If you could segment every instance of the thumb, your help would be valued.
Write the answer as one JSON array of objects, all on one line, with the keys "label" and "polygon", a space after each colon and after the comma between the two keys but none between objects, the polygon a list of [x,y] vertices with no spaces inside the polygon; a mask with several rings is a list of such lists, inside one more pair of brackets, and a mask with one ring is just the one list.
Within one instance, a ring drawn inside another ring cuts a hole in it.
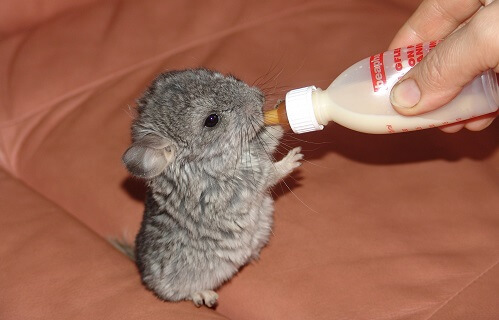
[{"label": "thumb", "polygon": [[426,57],[406,74],[393,88],[390,96],[391,102],[395,110],[404,115],[415,115],[434,110],[446,104],[459,94],[463,87],[474,79],[479,74],[491,68],[498,69],[499,58],[496,51],[498,45],[490,45],[498,42],[497,36],[485,31],[488,27],[487,20],[493,26],[497,23],[489,18],[497,19],[484,12],[487,10],[480,10],[474,18],[466,25],[449,36],[432,50]]}]

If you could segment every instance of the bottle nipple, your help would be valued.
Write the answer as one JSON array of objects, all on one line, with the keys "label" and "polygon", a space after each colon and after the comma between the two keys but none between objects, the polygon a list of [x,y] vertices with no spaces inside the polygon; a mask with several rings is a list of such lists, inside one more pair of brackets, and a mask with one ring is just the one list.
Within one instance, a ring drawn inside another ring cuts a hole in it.
[{"label": "bottle nipple", "polygon": [[283,101],[278,104],[276,108],[269,110],[265,111],[264,114],[264,124],[267,125],[280,125],[284,127],[284,128],[288,128],[290,127],[286,112],[286,110],[285,101]]}]

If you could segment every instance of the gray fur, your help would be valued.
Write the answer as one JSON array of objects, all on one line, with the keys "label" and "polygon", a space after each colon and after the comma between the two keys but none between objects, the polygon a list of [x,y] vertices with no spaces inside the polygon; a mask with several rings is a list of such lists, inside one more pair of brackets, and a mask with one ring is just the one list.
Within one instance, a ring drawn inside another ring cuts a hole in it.
[{"label": "gray fur", "polygon": [[[233,77],[203,69],[168,72],[159,76],[138,102],[138,116],[132,124],[132,144],[122,158],[130,173],[145,179],[148,187],[142,224],[136,239],[135,257],[144,284],[160,298],[168,301],[191,300],[198,306],[202,304],[209,306],[215,304],[218,296],[213,290],[232,277],[243,265],[256,258],[269,239],[273,221],[273,201],[269,194],[269,189],[299,165],[302,158],[299,148],[293,149],[280,161],[274,163],[272,155],[282,135],[281,127],[263,127],[263,109],[264,97],[260,91]],[[214,128],[204,127],[205,118],[214,113],[221,118]]]}]

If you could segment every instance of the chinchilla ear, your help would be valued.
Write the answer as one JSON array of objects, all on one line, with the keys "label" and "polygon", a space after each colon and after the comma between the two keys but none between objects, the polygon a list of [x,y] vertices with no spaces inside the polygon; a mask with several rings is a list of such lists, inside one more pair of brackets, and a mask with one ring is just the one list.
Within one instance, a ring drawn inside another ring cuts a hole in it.
[{"label": "chinchilla ear", "polygon": [[148,134],[135,140],[123,155],[122,160],[130,173],[135,176],[146,179],[150,179],[159,175],[174,158],[174,147],[170,140],[159,136],[155,134]]}]

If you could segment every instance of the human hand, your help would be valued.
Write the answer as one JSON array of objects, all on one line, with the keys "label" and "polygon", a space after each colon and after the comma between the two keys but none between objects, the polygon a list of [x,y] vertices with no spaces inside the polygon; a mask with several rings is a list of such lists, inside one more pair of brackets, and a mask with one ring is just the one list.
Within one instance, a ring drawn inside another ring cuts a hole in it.
[{"label": "human hand", "polygon": [[[439,45],[429,52],[427,56],[407,73],[393,88],[390,97],[394,109],[402,115],[415,115],[431,111],[444,105],[457,96],[464,86],[473,80],[476,76],[489,69],[499,72],[499,1],[487,0],[424,0],[419,7],[398,32],[390,45],[391,49],[417,43],[446,38]],[[491,124],[497,113],[496,113],[441,127],[444,132],[456,132],[465,127],[470,130],[476,131],[484,129]]]}]

